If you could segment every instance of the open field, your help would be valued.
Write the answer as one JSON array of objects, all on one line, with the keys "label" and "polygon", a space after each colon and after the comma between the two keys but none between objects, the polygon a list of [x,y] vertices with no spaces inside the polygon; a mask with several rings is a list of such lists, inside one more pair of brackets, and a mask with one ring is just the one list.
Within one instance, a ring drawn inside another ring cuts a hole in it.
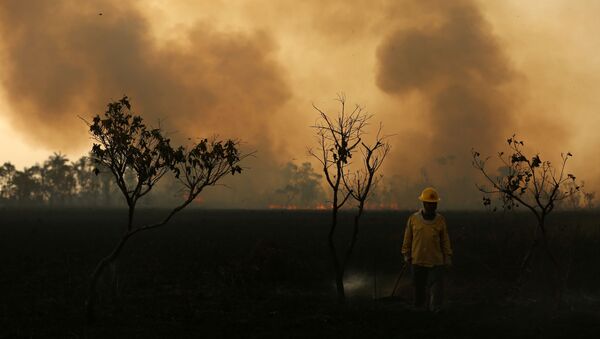
[{"label": "open field", "polygon": [[[100,318],[94,326],[86,327],[83,320],[83,302],[89,276],[97,261],[113,248],[127,214],[124,210],[60,209],[5,209],[0,211],[0,338],[25,337],[200,337],[324,337],[483,337],[597,337],[600,330],[600,215],[594,212],[561,212],[551,216],[551,245],[568,277],[564,304],[557,310],[551,306],[549,268],[539,256],[519,297],[513,298],[509,292],[514,283],[520,261],[533,237],[533,222],[526,214],[445,212],[455,253],[454,266],[448,273],[446,285],[447,309],[440,315],[418,313],[409,310],[411,291],[407,274],[396,298],[388,298],[401,263],[400,244],[408,212],[366,212],[359,241],[346,281],[350,302],[346,309],[336,307],[333,275],[326,245],[329,217],[326,212],[284,211],[222,211],[190,210],[178,215],[168,227],[141,234],[128,243],[119,262],[120,294],[114,297],[105,286],[99,304]],[[140,210],[137,222],[154,220],[165,211]],[[340,232],[349,235],[350,214],[344,214]]]}]

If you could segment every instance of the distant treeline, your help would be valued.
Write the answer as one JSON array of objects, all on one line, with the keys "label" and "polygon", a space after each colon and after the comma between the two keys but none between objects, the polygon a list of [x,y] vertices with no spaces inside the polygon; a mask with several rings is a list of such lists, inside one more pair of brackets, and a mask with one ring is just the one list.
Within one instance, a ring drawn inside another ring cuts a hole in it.
[{"label": "distant treeline", "polygon": [[[54,153],[45,162],[18,170],[9,161],[0,166],[0,206],[93,206],[124,207],[125,203],[112,175],[107,169],[97,166],[89,156],[84,156],[73,162],[61,153]],[[273,181],[269,183],[264,192],[256,194],[253,205],[244,205],[228,196],[209,195],[193,206],[212,208],[276,208],[299,209],[324,209],[328,207],[328,197],[323,188],[323,177],[309,162],[295,164],[290,162],[272,171]],[[373,189],[373,195],[367,202],[367,209],[413,209],[415,197],[413,193],[430,184],[428,180],[423,179],[410,182],[407,178],[393,175],[382,179]],[[180,186],[173,178],[167,177],[153,192],[139,202],[143,206],[171,206],[181,201]],[[560,209],[595,208],[595,193],[582,190],[579,194],[573,196],[561,203]],[[250,189],[239,183],[238,190]],[[451,203],[451,199],[447,199],[446,204]]]},{"label": "distant treeline", "polygon": [[[95,163],[91,157],[85,155],[76,161],[70,161],[64,154],[54,153],[45,162],[18,170],[11,162],[5,162],[0,168],[0,205],[7,206],[124,206],[125,202],[110,171]],[[299,166],[289,163],[279,170],[278,174],[284,183],[281,187],[273,189],[269,197],[264,197],[264,208],[272,207],[270,203],[275,203],[279,206],[288,206],[293,205],[302,208],[312,208],[325,201],[325,194],[320,184],[321,176],[315,173],[312,167],[308,162]],[[180,200],[177,195],[180,190],[177,182],[172,178],[165,178],[164,182],[151,194],[139,201],[143,205],[168,205]],[[209,203],[207,207],[216,207]],[[133,176],[129,180],[136,180]]]},{"label": "distant treeline", "polygon": [[74,162],[70,162],[64,154],[55,153],[41,164],[36,164],[18,171],[13,164],[9,162],[4,163],[0,168],[0,201],[2,205],[52,205],[56,204],[63,205],[116,205],[121,203],[116,186],[111,174],[98,168],[93,162],[91,158],[85,156]]}]

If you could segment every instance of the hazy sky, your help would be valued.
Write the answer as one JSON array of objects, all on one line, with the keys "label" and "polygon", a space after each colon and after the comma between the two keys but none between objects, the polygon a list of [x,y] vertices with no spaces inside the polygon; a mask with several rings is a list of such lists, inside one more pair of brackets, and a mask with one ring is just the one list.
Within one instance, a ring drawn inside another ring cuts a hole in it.
[{"label": "hazy sky", "polygon": [[310,127],[316,117],[311,102],[325,109],[335,109],[335,94],[344,91],[351,101],[365,106],[393,137],[391,141],[393,150],[384,172],[411,177],[421,175],[424,167],[435,182],[461,176],[470,170],[468,156],[472,146],[491,153],[501,147],[505,138],[516,131],[536,151],[555,156],[564,150],[574,153],[573,169],[593,190],[599,187],[600,172],[597,154],[600,98],[599,23],[600,1],[537,0],[477,1],[396,1],[312,1],[271,0],[205,1],[180,0],[118,1],[11,1],[0,2],[0,39],[2,90],[0,94],[0,159],[24,166],[44,159],[49,153],[60,150],[75,159],[89,148],[85,127],[78,117],[101,113],[107,101],[129,94],[135,108],[153,122],[160,120],[180,137],[209,135],[238,136],[280,165],[293,159],[307,160],[306,147],[313,143]]}]

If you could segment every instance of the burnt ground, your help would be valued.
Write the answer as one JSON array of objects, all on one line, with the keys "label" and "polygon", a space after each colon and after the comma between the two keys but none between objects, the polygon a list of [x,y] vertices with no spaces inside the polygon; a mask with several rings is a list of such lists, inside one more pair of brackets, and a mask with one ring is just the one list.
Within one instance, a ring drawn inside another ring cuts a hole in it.
[{"label": "burnt ground", "polygon": [[[534,270],[530,271],[520,292],[513,289],[520,261],[533,237],[533,221],[525,214],[469,212],[446,212],[450,235],[455,252],[454,265],[446,275],[446,309],[440,314],[417,312],[410,309],[411,291],[408,273],[402,280],[397,296],[389,297],[401,263],[400,244],[408,212],[368,212],[364,217],[358,245],[346,278],[349,299],[347,307],[336,306],[331,266],[326,244],[329,215],[323,212],[282,211],[222,211],[190,210],[179,215],[167,227],[142,234],[130,241],[122,254],[118,267],[119,287],[117,296],[112,293],[108,283],[103,283],[97,323],[87,326],[83,320],[83,307],[88,279],[97,261],[115,246],[126,217],[126,211],[101,209],[5,209],[0,211],[0,338],[22,337],[97,338],[119,337],[136,338],[219,337],[269,338],[341,337],[425,338],[506,337],[537,338],[598,338],[600,333],[600,215],[596,213],[566,212],[553,214],[550,229],[550,245],[559,260],[567,288],[561,305],[557,307],[553,293],[553,271],[542,253],[536,253]],[[141,209],[136,220],[140,223],[155,220],[166,211]],[[349,234],[350,213],[342,217],[340,234]]]}]

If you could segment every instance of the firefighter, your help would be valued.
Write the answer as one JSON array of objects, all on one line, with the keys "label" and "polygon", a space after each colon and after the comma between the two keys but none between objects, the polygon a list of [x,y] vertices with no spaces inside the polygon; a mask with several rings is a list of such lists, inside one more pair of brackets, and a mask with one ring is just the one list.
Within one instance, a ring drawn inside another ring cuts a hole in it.
[{"label": "firefighter", "polygon": [[[452,251],[448,234],[445,218],[435,211],[440,200],[438,193],[434,188],[428,187],[423,190],[419,198],[422,202],[423,208],[411,215],[408,219],[402,247],[402,253],[407,264],[412,265],[414,292],[414,307],[419,310],[428,310],[436,313],[441,310],[443,299],[443,276],[445,268],[451,265]],[[427,302],[427,289],[429,289],[429,302]]]}]

